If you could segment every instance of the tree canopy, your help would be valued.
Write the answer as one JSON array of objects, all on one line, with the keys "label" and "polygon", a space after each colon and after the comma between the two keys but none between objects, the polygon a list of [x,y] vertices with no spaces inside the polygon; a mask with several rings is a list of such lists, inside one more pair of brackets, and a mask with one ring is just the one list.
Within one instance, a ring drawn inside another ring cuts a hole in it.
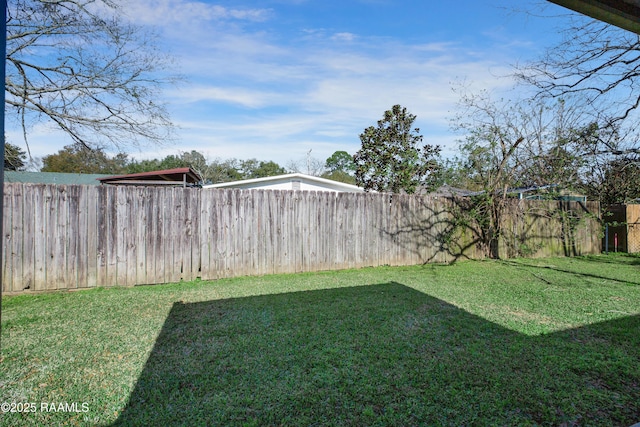
[{"label": "tree canopy", "polygon": [[322,178],[330,179],[336,181],[354,185],[357,183],[354,175],[355,169],[355,163],[352,155],[345,151],[340,150],[334,152],[325,162],[325,170],[321,175]]},{"label": "tree canopy", "polygon": [[640,156],[616,156],[601,164],[594,165],[589,175],[585,177],[584,188],[586,193],[590,198],[600,201],[604,209],[609,205],[613,204],[636,203],[640,198]]},{"label": "tree canopy", "polygon": [[89,174],[118,174],[125,173],[129,161],[127,155],[122,153],[110,158],[102,149],[91,149],[81,144],[72,144],[65,147],[54,154],[43,157],[42,161],[43,165],[41,169],[42,172],[86,173]]},{"label": "tree canopy", "polygon": [[329,173],[338,172],[351,173],[355,172],[356,167],[354,161],[353,156],[345,151],[335,151],[330,157],[326,159],[325,163],[325,167]]},{"label": "tree canopy", "polygon": [[423,138],[419,133],[419,129],[412,127],[416,117],[400,105],[395,105],[389,110],[385,111],[382,119],[377,122],[377,126],[369,126],[360,136],[362,147],[354,156],[356,182],[366,190],[398,193],[402,191],[413,194],[421,185],[430,188],[435,185],[439,166],[438,160],[440,147],[421,143]]},{"label": "tree canopy", "polygon": [[4,170],[17,171],[22,170],[26,167],[27,157],[26,152],[19,147],[15,145],[9,143],[5,143],[4,148]]}]

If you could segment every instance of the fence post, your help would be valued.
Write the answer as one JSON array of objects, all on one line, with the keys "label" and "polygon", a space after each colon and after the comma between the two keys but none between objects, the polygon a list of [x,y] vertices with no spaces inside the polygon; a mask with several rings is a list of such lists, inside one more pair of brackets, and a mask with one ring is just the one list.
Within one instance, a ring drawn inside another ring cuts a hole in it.
[{"label": "fence post", "polygon": [[[2,107],[0,114],[0,136],[2,143],[2,149],[0,154],[0,158],[2,165],[2,169],[0,169],[0,236],[3,236],[2,226],[4,219],[3,215],[4,183],[4,159],[5,137],[5,129],[4,125],[5,119],[5,93],[6,85],[5,81],[6,69],[6,61],[4,61],[0,67],[0,78],[3,84],[3,89],[0,95],[0,104]],[[0,26],[0,49],[2,59],[6,57],[6,28],[7,6],[7,1],[3,0],[0,4],[3,10],[3,17]],[[2,272],[0,269],[0,324],[2,319],[2,292],[4,285],[2,276]],[[2,244],[0,242],[0,263],[2,262],[3,254]],[[0,338],[0,361],[2,358],[2,347]],[[0,334],[1,335],[2,330],[0,325]]]}]

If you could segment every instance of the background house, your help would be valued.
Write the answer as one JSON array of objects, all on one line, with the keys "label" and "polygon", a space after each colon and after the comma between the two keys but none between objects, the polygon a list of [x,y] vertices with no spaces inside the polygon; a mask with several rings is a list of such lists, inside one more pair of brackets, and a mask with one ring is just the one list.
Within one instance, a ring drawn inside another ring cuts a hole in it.
[{"label": "background house", "polygon": [[233,189],[231,188],[244,189],[259,189],[282,190],[328,191],[337,192],[365,192],[362,188],[349,184],[299,173],[293,173],[282,175],[221,183],[203,186],[203,188],[213,189],[220,188]]},{"label": "background house", "polygon": [[582,194],[575,193],[561,187],[556,184],[548,184],[550,185],[534,186],[508,189],[507,192],[508,196],[520,199],[533,200],[553,200],[570,201],[587,202],[587,196]]}]

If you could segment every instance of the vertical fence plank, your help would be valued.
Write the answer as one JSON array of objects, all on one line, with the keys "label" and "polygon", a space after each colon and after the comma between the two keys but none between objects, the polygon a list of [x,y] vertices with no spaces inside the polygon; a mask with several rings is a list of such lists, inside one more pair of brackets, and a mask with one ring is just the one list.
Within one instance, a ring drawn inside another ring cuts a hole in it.
[{"label": "vertical fence plank", "polygon": [[179,260],[176,264],[181,268],[177,273],[180,280],[191,280],[192,269],[191,260],[192,255],[191,242],[193,241],[192,230],[193,222],[189,210],[191,209],[190,196],[190,189],[184,188],[179,188],[178,192],[180,199],[180,210],[181,216],[176,224],[178,236],[177,240],[181,243],[177,253]]},{"label": "vertical fence plank", "polygon": [[255,192],[244,190],[240,192],[240,196],[238,206],[239,250],[240,257],[238,261],[240,266],[238,270],[239,275],[246,275],[251,269],[252,254],[254,245],[253,216],[251,212],[251,202],[253,193]]},{"label": "vertical fence plank", "polygon": [[155,261],[154,266],[154,272],[155,278],[154,283],[166,283],[169,281],[166,274],[166,261],[165,252],[169,250],[166,246],[167,226],[164,224],[170,220],[170,212],[166,209],[158,209],[159,206],[166,206],[170,199],[170,193],[160,188],[154,188],[154,197],[156,200],[155,206],[154,239]]},{"label": "vertical fence plank", "polygon": [[191,227],[189,237],[190,252],[191,274],[188,280],[194,280],[198,277],[201,277],[201,262],[202,256],[200,252],[201,248],[200,238],[201,218],[198,213],[201,211],[201,193],[200,189],[192,188],[188,190],[188,194],[190,202],[190,206],[187,210],[190,220]]},{"label": "vertical fence plank", "polygon": [[47,256],[47,223],[48,225],[47,216],[48,212],[47,187],[43,184],[31,186],[34,192],[34,223],[35,227],[34,242],[34,285],[32,289],[37,291],[46,289],[47,278],[46,274]]},{"label": "vertical fence plank", "polygon": [[281,260],[280,254],[282,253],[281,248],[281,225],[280,221],[281,215],[280,211],[282,208],[278,198],[279,191],[272,190],[267,192],[268,218],[270,229],[269,237],[267,241],[268,248],[268,252],[265,257],[266,267],[266,274],[273,274],[279,271],[279,264]]},{"label": "vertical fence plank", "polygon": [[145,258],[144,267],[145,284],[152,284],[159,283],[157,279],[156,268],[157,256],[155,243],[157,239],[158,223],[158,216],[156,188],[150,187],[146,187],[144,193],[144,206],[143,206],[145,222],[144,247]]},{"label": "vertical fence plank", "polygon": [[348,201],[345,196],[345,192],[337,194],[336,204],[335,219],[336,223],[335,228],[335,256],[333,266],[332,264],[332,269],[338,269],[343,268],[346,263],[345,245],[347,237],[345,213],[348,208]]},{"label": "vertical fence plank", "polygon": [[84,191],[86,202],[86,224],[87,228],[86,233],[86,251],[87,255],[86,272],[86,287],[95,287],[98,283],[98,237],[98,191],[99,187],[95,186],[86,186]]},{"label": "vertical fence plank", "polygon": [[231,266],[233,254],[232,251],[233,242],[231,241],[232,225],[232,202],[233,190],[220,190],[217,199],[218,209],[220,213],[219,224],[219,233],[216,241],[217,245],[216,257],[217,263],[217,277],[231,277]]},{"label": "vertical fence plank", "polygon": [[48,235],[47,244],[47,277],[46,290],[56,290],[59,278],[58,271],[60,264],[64,262],[64,250],[60,251],[58,243],[60,231],[58,227],[58,219],[62,218],[63,212],[59,212],[60,202],[60,193],[57,187],[49,187],[49,196],[47,224]]},{"label": "vertical fence plank", "polygon": [[[200,217],[198,214],[200,211],[200,197],[194,197],[195,191],[190,188],[185,190],[185,195],[186,201],[185,205],[186,223],[186,233],[182,236],[185,243],[186,249],[183,254],[183,264],[186,265],[184,279],[189,281],[193,280],[200,275],[200,271],[201,267],[200,262],[200,244],[199,237]],[[200,196],[200,191],[197,191],[197,195]]]},{"label": "vertical fence plank", "polygon": [[327,270],[327,255],[326,243],[328,239],[324,237],[329,233],[327,232],[328,222],[325,220],[326,216],[325,211],[326,212],[328,208],[327,197],[334,197],[334,192],[324,192],[320,191],[316,193],[314,205],[310,212],[309,220],[313,227],[312,239],[315,243],[314,253],[315,261],[315,269],[318,271]]},{"label": "vertical fence plank", "polygon": [[11,291],[19,291],[22,286],[23,264],[22,252],[23,246],[23,218],[24,214],[22,208],[22,186],[12,186],[11,191],[5,199],[4,213],[8,216],[8,228],[4,229],[5,234],[8,238],[7,242],[9,265],[9,271],[6,277],[9,279],[8,288]]},{"label": "vertical fence plank", "polygon": [[51,234],[49,253],[49,271],[52,273],[48,275],[49,289],[64,289],[66,285],[65,281],[66,265],[66,226],[68,211],[66,202],[67,198],[66,186],[59,185],[53,188],[52,195],[52,202],[50,208],[51,218],[49,218]]},{"label": "vertical fence plank", "polygon": [[25,259],[23,255],[25,248],[25,222],[29,220],[25,217],[24,206],[24,186],[14,186],[11,203],[10,207],[5,207],[5,213],[11,210],[11,228],[9,229],[11,234],[11,263],[12,269],[11,273],[12,291],[21,291],[24,286],[23,282],[25,271],[30,267],[24,264]]},{"label": "vertical fence plank", "polygon": [[232,277],[239,276],[242,269],[242,266],[240,262],[242,255],[242,233],[240,225],[240,201],[241,190],[232,189],[234,190],[229,190],[230,201],[229,210],[230,217],[229,218],[230,223],[229,232],[227,239],[228,243],[229,262],[227,266],[227,270]]},{"label": "vertical fence plank", "polygon": [[214,193],[214,191],[204,191],[199,192],[200,198],[200,226],[198,230],[200,234],[200,258],[201,278],[204,280],[211,280],[213,277],[211,265],[212,256],[212,239],[211,239],[213,227],[212,226],[212,220],[211,197]]},{"label": "vertical fence plank", "polygon": [[141,215],[139,199],[139,187],[127,188],[125,219],[127,232],[126,235],[124,258],[126,263],[126,270],[125,279],[128,286],[132,286],[137,283],[138,277],[139,259],[144,259],[138,252],[138,233],[139,235],[138,219]]},{"label": "vertical fence plank", "polygon": [[79,261],[79,257],[86,257],[86,253],[81,255],[79,245],[81,237],[79,235],[81,209],[79,203],[79,194],[81,187],[74,185],[70,185],[66,187],[67,199],[67,213],[65,247],[67,252],[65,274],[65,289],[73,289],[78,288],[78,282],[79,264],[83,263]]},{"label": "vertical fence plank", "polygon": [[35,242],[33,238],[35,234],[35,209],[34,196],[35,192],[31,189],[31,185],[23,185],[22,211],[23,219],[23,245],[22,252],[23,272],[21,282],[18,287],[19,292],[26,289],[32,290],[36,287],[34,285],[35,269]]},{"label": "vertical fence plank", "polygon": [[102,286],[111,286],[118,285],[117,267],[118,261],[118,225],[117,221],[118,195],[118,187],[105,187],[106,193],[105,207],[106,219],[106,233],[105,237],[106,243],[106,283]]},{"label": "vertical fence plank", "polygon": [[377,266],[381,265],[380,256],[381,224],[381,219],[382,213],[380,209],[382,205],[381,200],[378,194],[366,193],[364,196],[366,200],[368,217],[367,222],[367,232],[369,236],[366,248],[368,260],[367,264],[370,266]]},{"label": "vertical fence plank", "polygon": [[230,232],[230,196],[231,192],[228,190],[216,190],[215,204],[214,209],[218,214],[216,224],[217,234],[214,236],[215,240],[215,262],[216,278],[229,277],[228,268],[230,256],[228,249],[229,244],[228,239]]},{"label": "vertical fence plank", "polygon": [[57,192],[54,186],[47,186],[47,191],[45,204],[46,212],[43,213],[46,221],[46,227],[47,234],[45,242],[46,242],[46,252],[45,271],[46,281],[43,288],[47,290],[55,290],[57,277],[56,271],[59,261],[56,257],[56,241],[57,229],[56,225],[57,211]]},{"label": "vertical fence plank", "polygon": [[147,238],[146,244],[148,256],[147,267],[147,281],[151,284],[165,283],[164,267],[165,263],[164,254],[164,222],[166,209],[159,209],[159,207],[164,205],[166,192],[161,188],[152,187],[148,189],[150,198],[147,214],[149,221],[150,234]]},{"label": "vertical fence plank", "polygon": [[115,204],[115,210],[114,214],[115,218],[115,230],[114,235],[116,240],[115,245],[115,283],[119,286],[127,286],[128,273],[127,254],[128,244],[131,232],[129,225],[127,212],[130,207],[130,188],[120,186],[116,187]]},{"label": "vertical fence plank", "polygon": [[222,272],[223,266],[221,254],[223,250],[222,245],[222,236],[224,236],[224,224],[222,219],[224,214],[224,195],[222,190],[212,190],[210,200],[211,231],[206,235],[210,242],[210,277],[216,279],[222,277]]},{"label": "vertical fence plank", "polygon": [[171,261],[169,265],[171,266],[170,282],[178,282],[181,280],[182,270],[183,269],[182,260],[183,243],[182,236],[185,215],[184,212],[184,207],[183,188],[172,189],[172,199],[173,209],[171,210],[172,216],[170,224],[170,240],[168,243],[170,246]]},{"label": "vertical fence plank", "polygon": [[134,196],[134,209],[131,214],[133,222],[132,226],[136,229],[135,238],[135,245],[136,257],[132,262],[135,266],[135,275],[134,284],[148,284],[147,271],[148,271],[147,262],[147,245],[146,240],[150,233],[148,214],[146,207],[149,202],[148,197],[148,187],[137,187]]},{"label": "vertical fence plank", "polygon": [[294,203],[295,221],[296,237],[294,242],[296,258],[296,267],[295,272],[301,272],[305,271],[305,267],[306,259],[308,255],[305,249],[307,224],[305,212],[304,197],[305,192],[297,190],[295,193],[295,205]]},{"label": "vertical fence plank", "polygon": [[91,255],[88,250],[88,240],[89,230],[88,223],[89,219],[88,204],[88,186],[74,186],[74,196],[77,200],[78,212],[76,235],[76,251],[75,259],[76,265],[77,287],[84,288],[88,286],[88,266]]},{"label": "vertical fence plank", "polygon": [[97,250],[96,265],[96,286],[107,286],[107,234],[108,228],[107,224],[108,220],[107,206],[108,188],[105,186],[100,186],[97,190],[96,223],[97,239],[96,246]]},{"label": "vertical fence plank", "polygon": [[8,184],[4,186],[3,201],[4,210],[3,215],[3,231],[4,235],[2,236],[3,246],[3,292],[10,292],[14,291],[13,276],[15,258],[12,253],[13,251],[13,226],[12,221],[14,212],[13,211],[14,191],[16,190],[16,186]]},{"label": "vertical fence plank", "polygon": [[164,196],[163,205],[170,208],[168,209],[162,209],[164,218],[163,218],[161,235],[163,236],[162,248],[163,252],[163,262],[162,262],[164,273],[162,281],[159,283],[169,283],[176,282],[174,274],[174,259],[176,247],[177,245],[175,240],[176,236],[176,231],[174,227],[174,222],[177,215],[174,197],[176,196],[172,188],[168,188],[167,191],[159,193]]},{"label": "vertical fence plank", "polygon": [[289,231],[288,228],[287,217],[289,209],[287,191],[277,190],[274,193],[275,212],[276,214],[275,220],[277,224],[277,229],[276,244],[274,252],[274,273],[281,273],[288,272],[289,259],[289,255],[287,251],[287,244]]},{"label": "vertical fence plank", "polygon": [[252,214],[254,217],[254,239],[255,237],[254,250],[252,256],[252,269],[254,274],[261,275],[265,274],[264,269],[264,259],[266,231],[267,227],[265,223],[265,209],[264,190],[253,190]]}]

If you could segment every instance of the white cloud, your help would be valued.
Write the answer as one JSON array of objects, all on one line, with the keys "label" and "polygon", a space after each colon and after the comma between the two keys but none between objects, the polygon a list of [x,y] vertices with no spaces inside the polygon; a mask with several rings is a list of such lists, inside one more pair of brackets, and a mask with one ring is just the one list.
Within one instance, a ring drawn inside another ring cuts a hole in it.
[{"label": "white cloud", "polygon": [[223,87],[199,85],[173,91],[167,95],[173,102],[178,103],[185,104],[201,102],[219,102],[235,104],[248,108],[258,108],[273,105],[280,96],[278,93],[256,90],[240,87]]},{"label": "white cloud", "polygon": [[262,22],[268,19],[271,14],[270,9],[232,8],[197,1],[179,0],[139,0],[130,2],[123,2],[122,9],[132,20],[139,24],[146,24],[158,26],[178,25],[195,25],[203,21],[218,21],[233,20],[257,22]]},{"label": "white cloud", "polygon": [[354,41],[357,37],[355,34],[347,32],[340,32],[335,34],[330,38],[335,41],[350,42]]}]

